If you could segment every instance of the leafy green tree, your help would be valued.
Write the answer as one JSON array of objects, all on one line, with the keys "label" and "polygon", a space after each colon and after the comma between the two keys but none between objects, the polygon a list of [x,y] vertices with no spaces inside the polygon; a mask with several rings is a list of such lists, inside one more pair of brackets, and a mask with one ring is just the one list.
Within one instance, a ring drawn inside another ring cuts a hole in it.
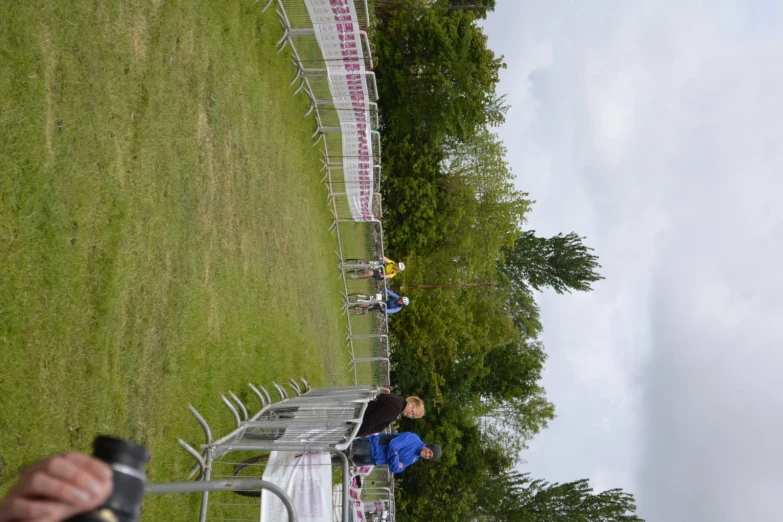
[{"label": "leafy green tree", "polygon": [[541,480],[532,480],[528,474],[509,471],[497,477],[495,481],[485,483],[477,495],[477,507],[475,519],[482,522],[644,522],[636,513],[634,496],[619,489],[613,489],[596,493],[585,479],[561,484],[557,483],[551,484]]},{"label": "leafy green tree", "polygon": [[[407,308],[405,314],[397,314],[392,324],[395,360],[393,380],[402,390],[428,398],[429,402],[458,402],[468,408],[476,394],[476,384],[484,381],[489,371],[484,365],[485,358],[492,348],[513,343],[519,339],[519,333],[505,310],[505,296],[497,288],[469,288],[429,290],[410,293],[413,305]],[[413,267],[421,267],[414,261]]]},{"label": "leafy green tree", "polygon": [[[445,7],[446,11],[461,10],[471,10],[477,13],[477,16],[485,17],[487,11],[493,11],[496,3],[495,0],[417,0],[421,6],[429,7],[438,4]],[[395,8],[403,8],[410,3],[406,0],[374,0],[373,3],[376,9],[384,10]]]},{"label": "leafy green tree", "polygon": [[475,16],[469,11],[455,11],[443,17],[444,7],[438,4],[428,8],[413,0],[408,0],[385,12],[379,21],[375,36],[381,109],[383,114],[384,136],[389,142],[406,135],[413,135],[415,143],[438,142],[445,134],[463,139],[489,123],[502,121],[502,114],[498,114],[497,98],[495,88],[499,80],[499,69],[504,67],[502,57],[497,57],[489,47],[483,29],[475,23]]},{"label": "leafy green tree", "polygon": [[[387,228],[387,244],[391,250],[427,254],[446,244],[457,250],[454,240],[472,231],[473,235],[465,238],[465,245],[485,243],[482,248],[491,255],[495,249],[490,240],[503,236],[505,230],[515,229],[508,237],[515,237],[519,219],[513,216],[525,212],[529,202],[515,192],[507,177],[504,184],[499,182],[509,171],[492,171],[484,175],[485,197],[477,198],[481,179],[474,175],[469,178],[453,176],[453,172],[444,169],[444,162],[458,144],[467,144],[488,126],[503,122],[508,105],[495,91],[503,61],[489,49],[484,31],[476,22],[476,14],[470,10],[448,11],[448,2],[425,3],[418,0],[400,0],[378,4],[379,14],[374,36],[374,52],[382,118],[384,165],[383,195]],[[497,222],[496,233],[486,236],[481,226],[472,223],[478,212],[484,215],[476,218],[481,223]],[[486,256],[465,258],[483,262]]]},{"label": "leafy green tree", "polygon": [[496,4],[495,0],[439,0],[446,4],[448,10],[471,10],[482,18],[485,18],[488,11],[493,11]]},{"label": "leafy green tree", "polygon": [[[441,164],[443,185],[447,194],[461,190],[462,198],[450,198],[453,208],[448,215],[452,215],[461,210],[466,219],[457,222],[462,231],[452,231],[444,239],[444,243],[452,242],[456,247],[451,255],[456,256],[463,255],[473,266],[478,258],[488,263],[475,269],[487,273],[494,272],[494,262],[490,259],[502,246],[511,246],[511,242],[518,234],[525,215],[530,209],[531,202],[526,198],[527,194],[515,190],[514,177],[506,159],[507,150],[496,134],[484,128],[465,140],[444,140],[444,152],[446,156]],[[473,242],[472,249],[459,243],[467,243],[468,237]]]},{"label": "leafy green tree", "polygon": [[[430,414],[414,423],[402,418],[400,429],[411,429],[444,447],[444,457],[437,462],[414,466],[399,479],[397,520],[500,520],[539,521],[537,513],[558,505],[577,520],[606,522],[611,519],[579,518],[574,508],[578,492],[587,503],[591,498],[581,485],[553,485],[506,473],[519,458],[519,450],[554,417],[554,408],[539,383],[546,358],[543,345],[536,340],[543,328],[532,290],[551,285],[557,291],[590,290],[590,283],[599,280],[597,259],[575,234],[544,239],[520,231],[531,204],[527,194],[516,190],[504,145],[490,129],[503,121],[509,105],[495,90],[503,61],[488,48],[486,36],[476,21],[495,6],[495,0],[375,0],[374,53],[380,100],[384,161],[383,186],[386,251],[396,259],[403,258],[409,268],[394,280],[413,301],[404,313],[395,315],[391,325],[392,379],[397,392],[422,396]],[[501,489],[485,489],[499,477],[508,477]]]},{"label": "leafy green tree", "polygon": [[[469,520],[476,509],[478,494],[483,484],[510,467],[514,456],[507,453],[502,446],[487,438],[462,405],[448,403],[414,423],[405,419],[402,430],[411,424],[425,441],[439,443],[445,449],[442,458],[435,462],[425,462],[410,467],[399,478],[399,489],[403,492],[397,496],[397,520],[434,520],[444,522]],[[431,428],[437,418],[437,428]]]},{"label": "leafy green tree", "polygon": [[445,155],[439,166],[440,172],[435,181],[427,184],[433,197],[425,202],[421,195],[414,200],[412,191],[419,186],[419,178],[410,179],[395,190],[397,196],[405,193],[405,199],[399,203],[406,213],[393,221],[394,248],[400,248],[403,234],[409,238],[408,230],[417,226],[416,222],[421,213],[417,209],[428,212],[438,209],[428,224],[428,238],[437,229],[437,237],[430,241],[426,249],[416,249],[426,255],[441,267],[424,283],[470,283],[489,280],[495,276],[498,253],[502,246],[511,246],[530,207],[527,195],[516,190],[513,183],[513,175],[505,158],[506,148],[496,135],[485,129],[465,140],[443,139],[442,151]]},{"label": "leafy green tree", "polygon": [[533,230],[525,232],[517,238],[513,248],[503,248],[504,261],[500,266],[501,271],[509,278],[513,287],[518,289],[528,284],[539,291],[545,287],[550,287],[560,294],[573,290],[582,291],[591,291],[591,283],[604,279],[596,272],[601,266],[596,255],[591,254],[592,250],[582,243],[583,238],[572,232],[565,235],[559,234],[550,238],[537,237]]},{"label": "leafy green tree", "polygon": [[504,448],[511,453],[516,454],[527,446],[528,442],[555,418],[555,409],[553,404],[547,400],[544,388],[539,385],[546,357],[542,343],[522,339],[514,343],[494,348],[488,352],[484,359],[485,378],[474,382],[473,392],[480,397],[481,426],[488,437],[501,441]]},{"label": "leafy green tree", "polygon": [[401,390],[421,396],[431,405],[459,404],[491,440],[496,440],[511,455],[516,456],[529,440],[554,418],[554,407],[546,398],[544,389],[538,385],[546,358],[542,344],[520,334],[508,312],[506,292],[498,288],[468,288],[416,292],[412,294],[415,304],[407,310],[405,316],[399,315],[392,324],[393,337],[394,369],[392,380]]},{"label": "leafy green tree", "polygon": [[540,321],[540,311],[532,292],[524,279],[519,280],[508,278],[502,270],[497,275],[507,299],[506,305],[509,313],[515,325],[524,337],[535,339],[541,332],[543,327]]}]

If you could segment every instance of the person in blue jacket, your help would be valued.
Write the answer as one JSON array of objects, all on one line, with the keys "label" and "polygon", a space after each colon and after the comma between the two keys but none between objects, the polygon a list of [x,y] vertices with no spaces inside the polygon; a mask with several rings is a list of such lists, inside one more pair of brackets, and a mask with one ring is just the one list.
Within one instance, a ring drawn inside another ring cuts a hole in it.
[{"label": "person in blue jacket", "polygon": [[387,290],[386,311],[388,315],[390,315],[399,311],[405,306],[409,305],[410,301],[408,297],[401,297],[395,293],[390,290]]},{"label": "person in blue jacket", "polygon": [[436,444],[428,444],[422,441],[419,436],[411,432],[404,432],[396,434],[373,435],[365,438],[358,438],[354,440],[351,451],[352,459],[355,464],[362,465],[372,464],[378,466],[387,465],[392,473],[400,473],[420,459],[431,460],[437,460],[443,454],[440,446]]}]

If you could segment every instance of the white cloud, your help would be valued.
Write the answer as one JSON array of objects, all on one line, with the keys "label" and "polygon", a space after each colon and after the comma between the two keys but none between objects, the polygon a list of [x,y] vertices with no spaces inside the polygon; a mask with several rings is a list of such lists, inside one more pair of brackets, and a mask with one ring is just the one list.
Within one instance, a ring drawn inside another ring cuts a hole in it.
[{"label": "white cloud", "polygon": [[501,78],[501,91],[512,92],[510,119],[501,131],[520,187],[537,200],[530,225],[546,235],[577,230],[599,254],[606,279],[591,294],[562,296],[545,293],[541,300],[549,362],[543,381],[558,409],[558,420],[530,446],[525,469],[552,482],[591,477],[598,488],[623,487],[636,494],[642,514],[650,521],[774,520],[783,506],[774,491],[783,485],[783,448],[777,441],[783,427],[777,381],[783,362],[776,319],[783,314],[780,237],[783,230],[783,211],[777,201],[783,192],[783,119],[783,21],[779,2],[719,1],[611,2],[502,2],[486,24],[491,46],[506,56],[510,71]]}]

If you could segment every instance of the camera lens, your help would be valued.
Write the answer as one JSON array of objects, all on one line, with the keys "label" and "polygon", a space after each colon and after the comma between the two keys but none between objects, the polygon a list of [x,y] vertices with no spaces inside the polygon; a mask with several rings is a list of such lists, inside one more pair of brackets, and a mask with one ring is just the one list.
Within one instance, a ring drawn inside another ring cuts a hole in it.
[{"label": "camera lens", "polygon": [[138,519],[146,480],[145,471],[145,466],[149,456],[147,449],[130,441],[103,436],[99,436],[93,442],[93,455],[111,466],[113,474],[113,490],[111,495],[104,504],[91,513],[81,514],[71,518],[68,522],[134,522]]}]

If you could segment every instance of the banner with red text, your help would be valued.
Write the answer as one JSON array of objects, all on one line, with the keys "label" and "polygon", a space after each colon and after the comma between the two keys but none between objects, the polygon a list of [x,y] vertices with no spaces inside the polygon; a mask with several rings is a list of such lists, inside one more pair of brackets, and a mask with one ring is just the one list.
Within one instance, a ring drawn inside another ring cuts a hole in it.
[{"label": "banner with red text", "polygon": [[373,154],[370,133],[370,100],[357,14],[352,0],[305,0],[313,26],[315,36],[325,60],[330,90],[342,129],[343,174],[345,179],[345,189],[351,214],[356,221],[372,221]]}]

